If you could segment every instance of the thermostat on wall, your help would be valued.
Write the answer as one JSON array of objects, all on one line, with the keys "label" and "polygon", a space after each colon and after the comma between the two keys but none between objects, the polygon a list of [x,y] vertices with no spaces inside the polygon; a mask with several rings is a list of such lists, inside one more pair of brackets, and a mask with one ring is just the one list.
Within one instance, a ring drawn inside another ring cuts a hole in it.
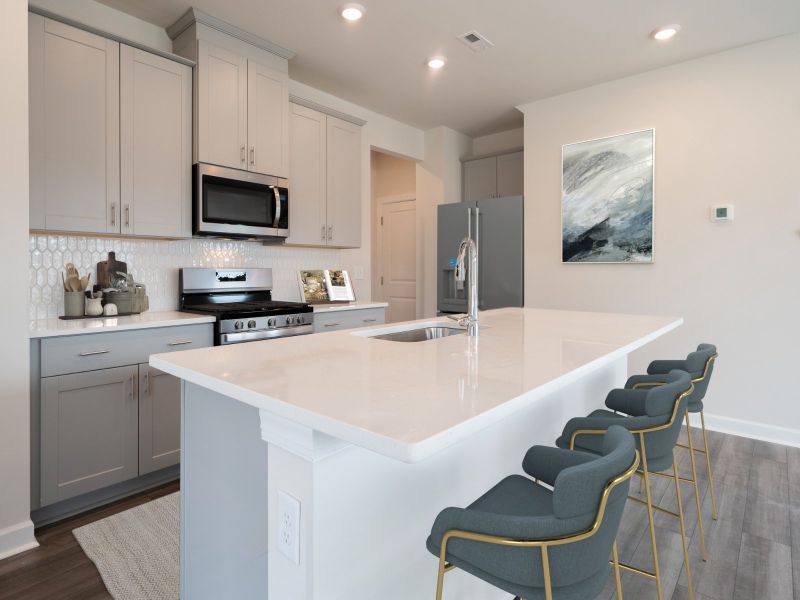
[{"label": "thermostat on wall", "polygon": [[729,221],[733,220],[734,216],[734,206],[730,204],[725,205],[718,205],[712,206],[711,215],[711,221]]}]

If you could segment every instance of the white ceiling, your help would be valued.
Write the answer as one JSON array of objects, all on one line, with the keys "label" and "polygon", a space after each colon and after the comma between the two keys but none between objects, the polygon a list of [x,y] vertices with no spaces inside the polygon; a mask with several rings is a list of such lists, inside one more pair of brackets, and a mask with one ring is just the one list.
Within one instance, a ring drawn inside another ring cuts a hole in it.
[{"label": "white ceiling", "polygon": [[[521,115],[512,107],[530,101],[788,33],[800,32],[800,0],[360,0],[367,10],[363,20],[353,25],[339,18],[340,0],[99,0],[105,4],[166,28],[193,5],[219,18],[297,52],[289,67],[292,78],[420,128],[445,125],[471,135],[481,135],[521,125]],[[482,53],[473,53],[455,37],[475,28],[496,45]],[[681,24],[682,32],[671,42],[657,43],[647,36],[654,28],[671,23]],[[425,67],[428,57],[443,53],[449,62],[439,73]]]}]

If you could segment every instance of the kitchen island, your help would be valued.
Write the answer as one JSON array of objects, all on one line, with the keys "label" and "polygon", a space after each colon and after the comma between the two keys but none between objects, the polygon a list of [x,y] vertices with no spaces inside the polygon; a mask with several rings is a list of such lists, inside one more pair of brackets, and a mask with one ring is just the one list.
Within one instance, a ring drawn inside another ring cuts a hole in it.
[{"label": "kitchen island", "polygon": [[[469,503],[504,476],[519,471],[523,454],[533,443],[552,443],[569,417],[583,415],[602,403],[608,390],[625,382],[628,354],[682,324],[678,318],[513,308],[481,312],[478,338],[461,333],[419,342],[400,342],[372,337],[432,325],[455,326],[447,318],[151,356],[150,365],[183,379],[181,586],[182,598],[402,600],[434,597],[437,562],[424,547],[434,517],[444,507]],[[457,570],[448,576],[447,598],[494,599],[508,596]]]}]

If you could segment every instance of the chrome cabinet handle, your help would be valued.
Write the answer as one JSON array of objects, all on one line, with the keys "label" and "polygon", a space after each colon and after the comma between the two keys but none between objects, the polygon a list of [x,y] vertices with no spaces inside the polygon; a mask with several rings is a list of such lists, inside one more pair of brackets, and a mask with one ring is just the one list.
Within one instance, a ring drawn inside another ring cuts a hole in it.
[{"label": "chrome cabinet handle", "polygon": [[112,203],[110,209],[111,207],[111,224],[112,226],[116,226],[116,203]]},{"label": "chrome cabinet handle", "polygon": [[321,239],[324,240],[326,239],[325,231],[326,227],[324,224],[321,227]]},{"label": "chrome cabinet handle", "polygon": [[83,352],[79,353],[79,356],[84,357],[98,355],[109,353],[110,353],[110,350],[96,350],[98,351],[93,351]]},{"label": "chrome cabinet handle", "polygon": [[333,232],[333,227],[332,225],[328,227],[328,240],[332,240],[333,239],[332,230]]},{"label": "chrome cabinet handle", "polygon": [[333,327],[338,326],[341,324],[339,323],[328,323],[323,325],[325,326],[323,327]]},{"label": "chrome cabinet handle", "polygon": [[243,144],[240,148],[240,160],[242,163],[246,163],[246,148]]},{"label": "chrome cabinet handle", "polygon": [[363,319],[363,322],[366,323],[376,322],[378,320],[375,318],[369,318],[367,319]]},{"label": "chrome cabinet handle", "polygon": [[177,346],[191,344],[193,343],[193,340],[180,340],[182,341],[170,342],[169,341],[168,346]]},{"label": "chrome cabinet handle", "polygon": [[250,163],[251,165],[255,165],[255,147],[253,146],[251,146],[250,151]]},{"label": "chrome cabinet handle", "polygon": [[130,205],[125,204],[125,226],[128,227],[130,226]]},{"label": "chrome cabinet handle", "polygon": [[145,371],[144,376],[144,390],[143,390],[145,394],[149,394],[150,380],[150,373],[149,369]]}]

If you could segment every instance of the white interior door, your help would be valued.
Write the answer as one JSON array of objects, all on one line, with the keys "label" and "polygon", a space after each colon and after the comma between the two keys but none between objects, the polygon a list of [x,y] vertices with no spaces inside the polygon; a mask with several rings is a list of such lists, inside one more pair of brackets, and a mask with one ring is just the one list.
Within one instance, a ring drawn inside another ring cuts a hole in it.
[{"label": "white interior door", "polygon": [[389,304],[386,313],[386,322],[413,321],[416,317],[417,276],[416,271],[416,203],[414,199],[380,203],[379,243],[380,247],[382,292],[383,300]]}]

